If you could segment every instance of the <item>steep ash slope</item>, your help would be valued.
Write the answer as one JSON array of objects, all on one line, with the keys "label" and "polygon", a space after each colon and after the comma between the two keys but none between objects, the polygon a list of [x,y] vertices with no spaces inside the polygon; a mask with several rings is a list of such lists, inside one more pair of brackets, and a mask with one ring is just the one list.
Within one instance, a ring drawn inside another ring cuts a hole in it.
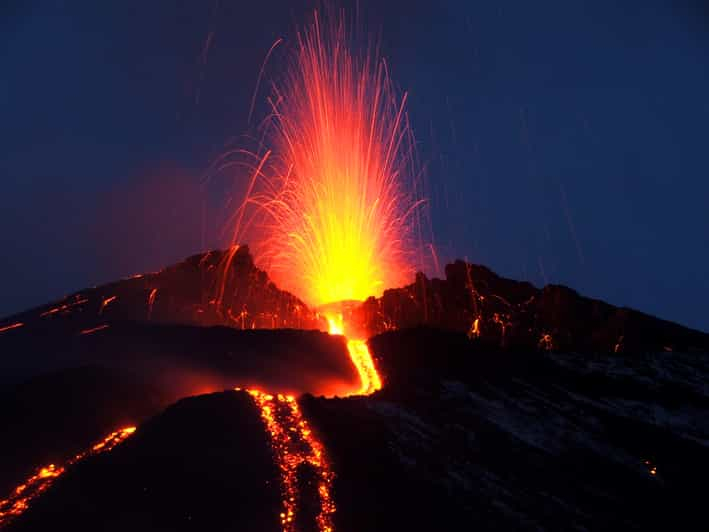
[{"label": "steep ash slope", "polygon": [[303,407],[321,432],[339,473],[334,487],[338,504],[337,525],[339,530],[588,529],[645,529],[659,527],[702,529],[704,508],[702,491],[697,489],[709,476],[709,356],[669,354],[587,356],[494,351],[459,334],[417,329],[381,335],[370,342],[386,382],[383,390],[372,396],[334,400],[310,398]]}]

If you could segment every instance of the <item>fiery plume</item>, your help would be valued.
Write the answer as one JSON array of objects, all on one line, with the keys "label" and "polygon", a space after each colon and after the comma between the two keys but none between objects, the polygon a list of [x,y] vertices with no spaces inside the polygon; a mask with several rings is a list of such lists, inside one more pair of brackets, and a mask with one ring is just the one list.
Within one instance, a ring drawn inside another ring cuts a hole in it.
[{"label": "fiery plume", "polygon": [[270,148],[257,161],[246,198],[235,218],[234,244],[247,233],[252,240],[257,257],[278,285],[298,295],[314,306],[334,301],[361,300],[407,282],[411,277],[417,211],[421,201],[416,198],[413,140],[405,110],[406,94],[399,98],[389,78],[385,62],[373,48],[361,57],[353,52],[351,32],[346,28],[344,16],[334,17],[335,22],[323,24],[316,11],[312,24],[299,33],[291,66],[283,82],[274,85],[269,102],[272,113],[266,123],[265,139]]}]

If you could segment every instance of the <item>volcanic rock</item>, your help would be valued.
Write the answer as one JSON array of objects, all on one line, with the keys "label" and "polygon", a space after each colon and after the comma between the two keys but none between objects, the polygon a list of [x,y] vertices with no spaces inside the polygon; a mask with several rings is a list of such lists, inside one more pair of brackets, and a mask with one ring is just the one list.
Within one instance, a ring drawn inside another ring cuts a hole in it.
[{"label": "volcanic rock", "polygon": [[97,531],[208,530],[280,531],[279,513],[280,504],[278,471],[271,458],[269,443],[256,408],[246,393],[226,392],[182,400],[154,419],[143,425],[136,434],[108,454],[97,456],[79,464],[59,479],[49,494],[33,502],[32,509],[11,524],[11,530],[22,531],[49,530]]},{"label": "volcanic rock", "polygon": [[[709,335],[638,312],[586,298],[563,286],[537,287],[500,277],[486,268],[459,261],[446,267],[446,279],[429,279],[419,273],[414,283],[360,303],[336,304],[355,329],[377,333],[368,342],[385,386],[373,395],[348,398],[300,396],[300,407],[323,447],[335,476],[332,487],[336,531],[388,530],[704,529],[703,483],[709,474]],[[139,425],[135,434],[108,453],[91,456],[68,469],[9,529],[134,530],[279,530],[281,485],[268,435],[252,398],[243,392],[210,393],[228,388],[257,386],[269,391],[329,395],[357,388],[357,375],[347,355],[344,339],[316,331],[242,329],[279,327],[323,328],[322,319],[293,296],[277,289],[253,263],[245,246],[232,251],[200,254],[165,270],[80,292],[62,301],[0,321],[0,373],[3,385],[0,452],[0,489],[6,492],[41,465],[65,460],[126,423]],[[315,488],[299,503],[298,530],[314,529]],[[317,480],[303,473],[299,481],[309,485]]]},{"label": "volcanic rock", "polygon": [[334,494],[339,504],[335,522],[337,530],[595,530],[662,529],[703,530],[706,518],[701,487],[709,474],[709,356],[663,352],[634,357],[610,354],[593,356],[541,352],[491,351],[463,335],[424,328],[386,333],[369,342],[385,381],[384,389],[371,396],[340,399],[307,398],[303,409],[320,432],[337,470]]},{"label": "volcanic rock", "polygon": [[521,350],[552,350],[560,352],[572,351],[589,353],[626,352],[694,351],[709,352],[709,335],[628,308],[618,307],[580,295],[572,289],[558,285],[548,285],[539,290],[529,283],[505,279],[485,267],[458,261],[445,267],[446,279],[430,279],[420,273],[413,284],[400,288],[386,290],[381,298],[370,298],[350,316],[351,321],[373,334],[424,325],[466,333],[487,346]]}]

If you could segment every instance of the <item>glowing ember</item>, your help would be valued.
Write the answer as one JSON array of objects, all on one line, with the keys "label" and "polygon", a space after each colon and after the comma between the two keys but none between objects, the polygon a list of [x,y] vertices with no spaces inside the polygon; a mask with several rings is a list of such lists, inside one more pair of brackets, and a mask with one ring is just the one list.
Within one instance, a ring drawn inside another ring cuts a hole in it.
[{"label": "glowing ember", "polygon": [[102,440],[94,445],[88,450],[75,456],[60,466],[53,464],[40,468],[35,473],[14,489],[6,499],[0,500],[0,527],[4,526],[27,510],[30,502],[48,489],[56,479],[65,472],[67,468],[87,457],[109,451],[115,447],[135,432],[136,428],[131,426],[120,429],[108,435]]},{"label": "glowing ember", "polygon": [[234,244],[251,228],[260,233],[252,238],[256,256],[279,286],[302,297],[312,305],[345,300],[363,300],[372,295],[379,295],[385,287],[399,286],[411,278],[416,217],[420,203],[416,198],[416,173],[413,167],[413,139],[405,111],[406,94],[399,100],[388,76],[386,64],[374,51],[359,57],[349,47],[352,40],[341,17],[323,31],[317,11],[313,23],[298,35],[293,64],[284,82],[275,88],[269,102],[272,108],[271,149],[262,156],[253,156],[258,161],[245,200],[235,218]]},{"label": "glowing ember", "polygon": [[21,322],[17,322],[0,328],[0,333],[19,328],[25,325]]},{"label": "glowing ember", "polygon": [[645,460],[644,463],[646,465],[648,472],[651,476],[656,476],[657,474],[657,466],[653,464],[650,460]]},{"label": "glowing ember", "polygon": [[106,329],[110,327],[111,326],[107,324],[103,324],[92,328],[85,329],[80,331],[79,335],[85,335],[92,334],[99,331]]},{"label": "glowing ember", "polygon": [[63,313],[67,313],[74,307],[82,305],[90,301],[86,298],[81,298],[80,296],[76,296],[75,301],[68,303],[63,304],[57,307],[52,308],[40,314],[40,317],[45,317],[53,315],[61,312]]},{"label": "glowing ember", "polygon": [[104,309],[111,303],[117,299],[117,296],[111,296],[111,297],[104,299],[101,304],[99,311],[99,315],[101,315]]},{"label": "glowing ember", "polygon": [[332,514],[337,510],[330,494],[334,475],[325,456],[323,446],[315,437],[303,416],[294,397],[289,395],[273,395],[252,389],[247,392],[253,397],[260,409],[262,417],[271,440],[271,444],[281,475],[283,509],[280,514],[281,524],[284,532],[295,531],[295,520],[299,495],[298,470],[305,464],[313,468],[317,475],[317,489],[320,501],[320,510],[316,518],[317,527],[320,532],[333,532]]},{"label": "glowing ember", "polygon": [[149,320],[151,316],[154,303],[157,293],[158,289],[157,288],[153,288],[150,292],[148,298],[148,311],[147,316]]},{"label": "glowing ember", "polygon": [[478,338],[480,335],[480,318],[476,317],[473,322],[468,333],[468,337],[471,338]]}]

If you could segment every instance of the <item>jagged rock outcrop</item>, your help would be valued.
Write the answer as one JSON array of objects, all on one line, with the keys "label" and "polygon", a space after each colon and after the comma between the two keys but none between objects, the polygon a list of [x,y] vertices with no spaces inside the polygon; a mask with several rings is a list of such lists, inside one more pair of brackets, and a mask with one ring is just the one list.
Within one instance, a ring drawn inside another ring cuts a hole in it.
[{"label": "jagged rock outcrop", "polygon": [[[239,329],[270,328],[318,329],[322,326],[316,315],[297,297],[276,287],[265,272],[255,266],[247,245],[230,250],[212,251],[195,255],[155,273],[138,274],[119,281],[79,291],[59,301],[0,320],[0,329],[18,323],[34,334],[50,334],[54,331],[71,331],[78,334],[111,323],[127,321],[205,326],[222,325]],[[23,331],[19,328],[4,336],[14,336]]]},{"label": "jagged rock outcrop", "polygon": [[370,298],[352,313],[351,320],[363,329],[375,334],[394,329],[402,329],[423,325],[463,332],[488,346],[511,349],[592,352],[709,351],[709,335],[628,308],[618,307],[580,295],[572,289],[558,285],[547,285],[541,290],[528,283],[505,279],[485,267],[457,261],[445,267],[446,279],[430,279],[419,273],[414,283],[402,288],[386,290],[381,298]]}]

